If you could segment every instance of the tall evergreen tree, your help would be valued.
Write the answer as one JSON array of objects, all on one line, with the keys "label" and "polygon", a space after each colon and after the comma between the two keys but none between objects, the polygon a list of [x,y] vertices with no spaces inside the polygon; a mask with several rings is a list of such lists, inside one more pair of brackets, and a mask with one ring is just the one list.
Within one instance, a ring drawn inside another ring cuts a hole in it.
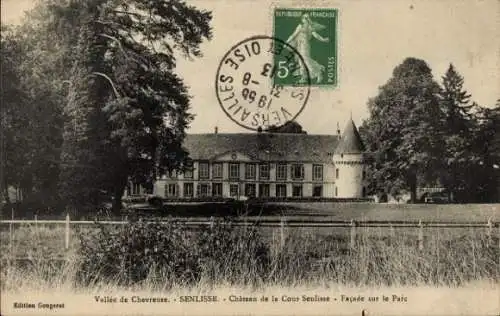
[{"label": "tall evergreen tree", "polygon": [[446,73],[442,78],[442,88],[439,94],[440,102],[440,106],[443,113],[442,127],[443,131],[444,148],[440,178],[441,182],[450,195],[462,192],[461,195],[467,190],[471,182],[467,175],[470,167],[474,165],[477,159],[472,150],[473,132],[475,121],[474,117],[471,111],[474,105],[470,101],[470,95],[463,88],[464,81],[462,76],[457,72],[451,63]]},{"label": "tall evergreen tree", "polygon": [[78,19],[79,27],[78,41],[74,49],[74,57],[70,75],[69,93],[64,109],[65,118],[63,139],[64,139],[61,155],[60,195],[73,210],[88,211],[100,203],[100,193],[102,189],[102,179],[108,172],[103,161],[107,158],[103,149],[105,145],[103,141],[107,138],[106,127],[106,118],[102,110],[112,91],[107,80],[96,74],[107,72],[107,66],[104,61],[106,50],[106,39],[98,35],[102,32],[102,25],[93,23],[102,13],[102,5],[104,1],[92,0],[81,4],[73,17]]}]

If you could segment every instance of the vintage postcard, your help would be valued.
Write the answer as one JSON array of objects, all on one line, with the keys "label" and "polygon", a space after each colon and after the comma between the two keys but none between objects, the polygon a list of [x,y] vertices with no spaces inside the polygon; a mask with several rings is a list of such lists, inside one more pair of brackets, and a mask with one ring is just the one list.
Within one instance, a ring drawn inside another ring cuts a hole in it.
[{"label": "vintage postcard", "polygon": [[495,0],[454,1],[332,0],[2,0],[1,5],[0,198],[0,316],[35,315],[274,315],[500,315],[500,2]]}]

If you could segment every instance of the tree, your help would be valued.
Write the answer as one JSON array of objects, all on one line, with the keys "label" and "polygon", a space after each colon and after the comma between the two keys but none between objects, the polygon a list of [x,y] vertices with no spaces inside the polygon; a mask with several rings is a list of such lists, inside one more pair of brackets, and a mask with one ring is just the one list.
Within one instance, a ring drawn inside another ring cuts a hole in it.
[{"label": "tree", "polygon": [[411,193],[411,201],[416,201],[416,191],[418,184],[428,182],[435,178],[440,155],[440,113],[437,95],[440,86],[433,80],[431,70],[425,61],[414,58],[407,58],[394,69],[392,78],[379,89],[379,94],[369,101],[370,118],[364,122],[360,130],[367,145],[367,149],[372,152],[373,160],[371,164],[372,174],[372,182],[371,187],[373,191],[380,191],[396,195],[405,189]]},{"label": "tree", "polygon": [[440,181],[447,190],[449,195],[455,195],[459,192],[463,193],[474,189],[470,187],[471,182],[467,174],[470,168],[477,163],[477,158],[472,150],[475,120],[471,111],[474,105],[470,101],[470,95],[463,88],[464,81],[462,76],[457,72],[451,63],[446,73],[442,78],[442,88],[439,94],[440,106],[443,113],[442,119],[443,137],[443,150],[442,166],[440,174]]},{"label": "tree", "polygon": [[212,14],[187,5],[183,1],[121,0],[61,1],[49,2],[55,28],[60,35],[59,40],[74,51],[69,80],[70,84],[64,111],[66,117],[61,161],[62,165],[60,185],[60,192],[72,209],[88,209],[99,203],[100,191],[110,192],[113,196],[114,209],[121,207],[121,199],[129,177],[145,183],[153,181],[159,173],[182,167],[187,154],[182,147],[185,130],[192,118],[189,112],[189,97],[183,81],[175,73],[175,51],[188,58],[201,56],[199,46],[203,39],[211,39],[210,19]]},{"label": "tree", "polygon": [[1,117],[0,135],[1,155],[0,186],[3,199],[9,201],[8,188],[10,186],[19,187],[25,174],[22,166],[19,166],[18,161],[22,161],[26,154],[24,146],[27,137],[25,133],[21,133],[23,125],[28,127],[26,113],[22,110],[26,97],[25,93],[21,88],[21,75],[17,66],[20,62],[20,58],[22,49],[18,39],[10,28],[2,25],[1,47],[0,74],[1,78],[0,82],[1,86],[1,105],[0,109]]},{"label": "tree", "polygon": [[[44,205],[53,202],[53,194],[48,194],[57,183],[59,147],[61,139],[60,135],[61,119],[59,107],[62,98],[60,94],[60,87],[54,84],[54,78],[58,71],[55,68],[54,59],[48,52],[51,48],[40,40],[40,34],[29,23],[19,28],[2,28],[2,38],[5,44],[2,50],[3,60],[9,64],[2,67],[2,82],[5,86],[2,97],[6,109],[5,118],[9,123],[5,125],[3,129],[9,137],[4,138],[5,150],[1,152],[4,156],[2,160],[7,166],[6,171],[7,186],[18,188],[22,193],[23,199],[29,201],[37,201]],[[8,53],[8,46],[15,49]]]},{"label": "tree", "polygon": [[303,130],[302,126],[298,123],[294,121],[287,121],[282,125],[278,126],[274,125],[269,126],[266,130],[267,132],[274,133],[290,133],[303,134],[307,134],[307,132]]},{"label": "tree", "polygon": [[494,108],[481,107],[478,111],[477,116],[478,125],[473,134],[472,150],[477,158],[473,161],[476,163],[467,168],[467,172],[469,183],[468,188],[470,192],[468,197],[470,201],[485,202],[498,202],[500,198],[498,189],[500,185],[500,99]]},{"label": "tree", "polygon": [[79,6],[79,11],[75,13],[80,24],[77,44],[74,48],[74,59],[70,74],[69,91],[64,109],[66,119],[64,124],[63,143],[61,154],[61,172],[59,189],[61,195],[71,209],[87,212],[100,203],[100,193],[103,188],[103,181],[108,175],[110,170],[105,168],[106,155],[105,142],[108,136],[105,115],[102,110],[106,101],[111,97],[112,89],[109,88],[110,83],[96,74],[106,72],[109,68],[104,59],[107,48],[106,40],[98,35],[102,31],[100,25],[93,25],[93,21],[99,18],[101,13],[98,7],[103,1],[90,1]]}]

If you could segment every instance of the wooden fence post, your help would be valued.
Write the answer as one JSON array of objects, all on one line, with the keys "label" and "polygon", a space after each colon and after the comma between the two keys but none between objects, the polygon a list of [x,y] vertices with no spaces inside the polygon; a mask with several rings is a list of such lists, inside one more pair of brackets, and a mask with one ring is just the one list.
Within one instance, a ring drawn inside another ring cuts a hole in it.
[{"label": "wooden fence post", "polygon": [[285,217],[283,217],[281,218],[280,229],[280,247],[283,248],[285,244],[285,229],[286,221]]},{"label": "wooden fence post", "polygon": [[246,237],[246,235],[248,230],[247,225],[248,227],[247,217],[245,216],[243,220],[243,232]]},{"label": "wooden fence post", "polygon": [[492,239],[492,235],[493,225],[491,219],[492,218],[489,218],[487,224],[487,233],[488,243],[491,243]]},{"label": "wooden fence post", "polygon": [[[9,269],[12,264],[12,260],[13,244],[13,224],[11,221],[9,224],[9,259],[8,261]],[[14,208],[12,208],[11,211],[11,219],[13,222],[14,218]]]},{"label": "wooden fence post", "polygon": [[351,249],[354,249],[356,244],[356,224],[354,220],[351,220],[350,225],[350,245]]},{"label": "wooden fence post", "polygon": [[421,220],[419,220],[419,224],[418,225],[419,229],[418,234],[418,246],[419,250],[423,250],[424,248],[424,244],[423,229],[423,225]]},{"label": "wooden fence post", "polygon": [[37,239],[39,235],[38,232],[37,214],[34,215],[35,227],[35,232]]},{"label": "wooden fence post", "polygon": [[498,246],[500,250],[500,223],[497,223],[498,238]]},{"label": "wooden fence post", "polygon": [[65,248],[66,250],[69,249],[70,235],[70,217],[68,212],[66,216],[65,231]]}]

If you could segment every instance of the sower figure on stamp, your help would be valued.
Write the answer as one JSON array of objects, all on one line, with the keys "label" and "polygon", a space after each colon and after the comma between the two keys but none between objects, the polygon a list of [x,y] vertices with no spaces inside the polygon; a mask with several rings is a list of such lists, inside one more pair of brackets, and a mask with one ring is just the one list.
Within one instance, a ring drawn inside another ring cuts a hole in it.
[{"label": "sower figure on stamp", "polygon": [[[322,80],[325,67],[311,58],[311,36],[322,42],[329,42],[329,37],[323,37],[316,32],[323,29],[325,29],[324,25],[312,21],[307,13],[302,15],[301,22],[286,42],[297,49],[297,50],[302,56],[307,67],[308,67],[311,79],[316,79],[316,83],[320,83]],[[307,77],[303,63],[297,63],[301,66],[294,72],[294,76],[300,76],[299,84],[307,81]]]}]

